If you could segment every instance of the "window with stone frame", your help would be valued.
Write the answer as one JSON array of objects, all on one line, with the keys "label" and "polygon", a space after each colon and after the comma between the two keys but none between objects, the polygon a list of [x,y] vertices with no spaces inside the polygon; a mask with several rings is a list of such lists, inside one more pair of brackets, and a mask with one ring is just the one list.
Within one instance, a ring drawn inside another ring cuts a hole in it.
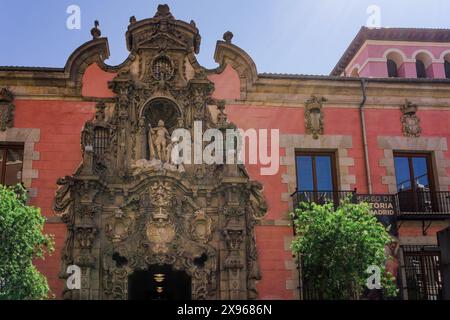
[{"label": "window with stone frame", "polygon": [[4,144],[0,143],[0,184],[8,186],[12,186],[21,183],[22,181],[23,162],[24,148],[23,144]]},{"label": "window with stone frame", "polygon": [[296,159],[297,185],[297,193],[301,201],[313,201],[319,203],[336,200],[337,182],[336,165],[335,154],[331,152],[296,152]]},{"label": "window with stone frame", "polygon": [[412,153],[396,152],[394,155],[394,159],[396,179],[400,210],[404,212],[430,212],[434,210],[437,203],[436,198],[434,180],[431,164],[431,155],[426,153]]}]

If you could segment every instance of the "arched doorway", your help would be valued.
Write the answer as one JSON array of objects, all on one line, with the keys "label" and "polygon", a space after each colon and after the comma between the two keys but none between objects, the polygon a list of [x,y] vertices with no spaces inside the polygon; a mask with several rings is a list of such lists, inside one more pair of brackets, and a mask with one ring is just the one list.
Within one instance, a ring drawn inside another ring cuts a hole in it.
[{"label": "arched doorway", "polygon": [[160,266],[154,265],[155,266],[150,266],[148,270],[142,270],[136,271],[129,277],[128,284],[128,300],[191,300],[191,278],[183,271],[174,271],[171,266],[167,265]]}]

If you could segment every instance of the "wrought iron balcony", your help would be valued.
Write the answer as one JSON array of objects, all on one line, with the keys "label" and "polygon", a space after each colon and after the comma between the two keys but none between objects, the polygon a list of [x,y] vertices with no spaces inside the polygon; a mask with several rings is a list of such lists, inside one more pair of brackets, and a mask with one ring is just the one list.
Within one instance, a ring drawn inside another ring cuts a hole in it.
[{"label": "wrought iron balcony", "polygon": [[435,219],[450,217],[450,191],[401,191],[395,196],[397,197],[398,213],[399,218],[406,219],[415,219],[421,217],[437,218]]},{"label": "wrought iron balcony", "polygon": [[337,207],[342,199],[350,197],[354,203],[365,201],[371,203],[373,208],[379,206],[382,210],[389,203],[398,219],[410,220],[421,219],[450,219],[450,191],[403,191],[396,194],[375,195],[359,194],[355,191],[297,191],[291,195],[295,209],[302,202],[312,202],[320,204],[331,202]]},{"label": "wrought iron balcony", "polygon": [[313,202],[321,205],[326,203],[333,202],[336,206],[339,205],[340,201],[348,197],[351,197],[353,201],[356,201],[356,191],[297,191],[291,195],[295,207],[298,207],[299,204],[303,202]]}]

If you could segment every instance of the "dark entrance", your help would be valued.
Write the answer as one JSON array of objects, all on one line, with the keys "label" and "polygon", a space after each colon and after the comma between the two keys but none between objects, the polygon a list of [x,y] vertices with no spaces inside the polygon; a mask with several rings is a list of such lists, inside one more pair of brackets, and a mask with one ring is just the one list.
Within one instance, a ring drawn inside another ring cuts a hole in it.
[{"label": "dark entrance", "polygon": [[152,266],[147,270],[142,270],[134,272],[129,278],[128,296],[129,300],[191,300],[191,279],[184,271],[174,271],[168,264],[163,266]]}]

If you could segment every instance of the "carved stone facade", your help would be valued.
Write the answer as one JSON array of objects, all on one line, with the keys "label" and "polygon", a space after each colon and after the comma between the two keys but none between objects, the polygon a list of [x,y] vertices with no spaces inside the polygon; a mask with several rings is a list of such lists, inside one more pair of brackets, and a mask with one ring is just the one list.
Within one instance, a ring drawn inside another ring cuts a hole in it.
[{"label": "carved stone facade", "polygon": [[402,128],[403,134],[407,137],[419,137],[422,130],[420,126],[420,120],[416,114],[417,112],[418,106],[410,101],[406,99],[405,104],[401,106],[402,117],[401,118]]},{"label": "carved stone facade", "polygon": [[[94,119],[86,123],[83,129],[81,143],[83,161],[73,176],[60,178],[54,209],[60,213],[68,231],[62,258],[62,278],[66,277],[65,271],[68,265],[76,264],[82,268],[82,290],[64,291],[66,299],[128,299],[128,277],[138,270],[145,270],[154,265],[170,265],[174,270],[187,272],[192,282],[192,299],[257,299],[256,281],[260,279],[255,241],[254,226],[267,210],[261,185],[249,179],[244,167],[236,165],[172,164],[169,156],[177,142],[170,139],[171,133],[178,128],[184,128],[193,132],[194,121],[202,121],[203,131],[212,128],[223,130],[235,127],[226,119],[224,102],[213,99],[214,84],[207,79],[205,70],[196,62],[195,55],[199,51],[200,36],[194,22],[187,23],[174,19],[166,5],[159,7],[154,18],[141,21],[131,18],[127,34],[127,43],[131,53],[130,58],[120,66],[117,77],[110,82],[110,87],[116,95],[115,102],[99,102]],[[219,110],[218,120],[213,122],[209,105]]]},{"label": "carved stone facade", "polygon": [[6,88],[0,88],[0,131],[4,131],[8,128],[12,128],[13,127],[14,119],[14,113],[15,107],[13,103],[14,97],[13,93],[9,90]]},{"label": "carved stone facade", "polygon": [[305,106],[305,127],[307,133],[312,135],[314,139],[318,139],[319,135],[323,135],[324,131],[324,120],[323,107],[323,103],[327,101],[327,99],[323,97],[318,97],[313,95],[310,99],[306,101]]}]

